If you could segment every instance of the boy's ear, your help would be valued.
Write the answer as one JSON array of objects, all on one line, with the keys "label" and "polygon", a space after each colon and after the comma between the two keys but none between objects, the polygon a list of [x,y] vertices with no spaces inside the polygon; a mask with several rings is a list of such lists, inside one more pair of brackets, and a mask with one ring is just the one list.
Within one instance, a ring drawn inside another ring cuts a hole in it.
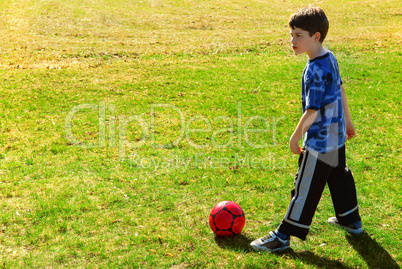
[{"label": "boy's ear", "polygon": [[314,41],[317,42],[319,41],[321,37],[321,33],[320,32],[316,32],[314,35]]}]

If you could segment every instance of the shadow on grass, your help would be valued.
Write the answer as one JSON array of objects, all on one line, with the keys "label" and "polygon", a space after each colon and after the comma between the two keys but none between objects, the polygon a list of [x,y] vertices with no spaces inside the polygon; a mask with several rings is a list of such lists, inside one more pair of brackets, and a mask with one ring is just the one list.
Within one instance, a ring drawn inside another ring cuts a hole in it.
[{"label": "shadow on grass", "polygon": [[333,260],[325,257],[319,256],[314,253],[310,251],[304,251],[296,252],[291,249],[288,249],[282,252],[273,253],[273,254],[278,256],[287,257],[296,260],[300,260],[307,264],[313,265],[318,268],[322,268],[345,269],[352,269],[356,267],[351,267],[346,265],[339,261]]},{"label": "shadow on grass", "polygon": [[[308,251],[296,252],[291,249],[286,250],[281,252],[273,253],[271,255],[275,255],[283,257],[287,257],[292,259],[301,260],[306,263],[314,265],[318,268],[329,268],[350,269],[354,267],[346,267],[343,263],[323,257],[317,255],[312,252]],[[223,248],[232,249],[232,250],[245,253],[250,252],[256,252],[250,247],[250,243],[254,240],[245,235],[241,234],[232,237],[223,237],[223,238],[215,236],[215,241],[219,247]],[[266,255],[270,255],[269,253]]]},{"label": "shadow on grass", "polygon": [[385,249],[365,232],[363,234],[355,236],[347,234],[346,238],[352,246],[360,255],[364,259],[367,264],[369,268],[401,268]]},{"label": "shadow on grass", "polygon": [[219,237],[215,235],[214,239],[216,243],[219,247],[224,248],[230,249],[241,252],[250,252],[254,251],[250,246],[250,244],[253,240],[242,234],[239,234],[233,237]]},{"label": "shadow on grass", "polygon": [[[401,268],[392,258],[386,250],[366,233],[359,235],[346,235],[346,239],[365,261],[369,268],[387,268],[394,269]],[[325,257],[319,256],[310,251],[295,252],[291,248],[281,252],[273,253],[274,255],[296,259],[315,266],[321,268],[351,269],[356,267],[348,266],[339,261],[330,259]],[[255,252],[249,245],[253,240],[246,235],[240,234],[234,237],[223,237],[223,238],[215,236],[215,241],[219,247],[223,248],[232,249],[235,251],[247,253],[248,252]]]}]

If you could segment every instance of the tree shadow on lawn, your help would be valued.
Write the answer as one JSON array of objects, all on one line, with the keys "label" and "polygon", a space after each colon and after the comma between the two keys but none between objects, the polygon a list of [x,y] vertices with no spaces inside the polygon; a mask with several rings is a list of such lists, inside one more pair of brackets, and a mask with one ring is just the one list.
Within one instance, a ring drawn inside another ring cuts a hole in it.
[{"label": "tree shadow on lawn", "polygon": [[[351,235],[347,234],[346,238],[352,246],[361,256],[365,261],[369,268],[400,268],[387,251],[366,233],[359,235]],[[306,263],[313,265],[319,268],[333,268],[348,269],[355,268],[346,265],[339,261],[319,256],[310,251],[304,251],[296,252],[291,248],[281,252],[273,253],[275,255],[292,258],[293,259],[301,260]],[[223,248],[232,249],[235,251],[246,253],[255,251],[250,246],[252,239],[243,234],[239,234],[234,237],[223,237],[223,238],[215,236],[215,241],[219,247]]]}]

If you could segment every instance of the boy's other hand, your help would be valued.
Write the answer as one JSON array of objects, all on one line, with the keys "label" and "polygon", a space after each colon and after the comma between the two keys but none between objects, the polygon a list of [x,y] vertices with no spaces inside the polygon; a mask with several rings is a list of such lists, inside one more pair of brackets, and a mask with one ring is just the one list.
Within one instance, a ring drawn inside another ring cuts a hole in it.
[{"label": "boy's other hand", "polygon": [[293,153],[299,155],[301,154],[301,148],[299,146],[298,141],[294,140],[296,139],[292,139],[293,137],[293,135],[290,139],[289,143],[290,149],[292,152]]},{"label": "boy's other hand", "polygon": [[346,124],[346,128],[347,140],[351,139],[356,136],[355,129],[352,123],[348,123],[350,124]]}]

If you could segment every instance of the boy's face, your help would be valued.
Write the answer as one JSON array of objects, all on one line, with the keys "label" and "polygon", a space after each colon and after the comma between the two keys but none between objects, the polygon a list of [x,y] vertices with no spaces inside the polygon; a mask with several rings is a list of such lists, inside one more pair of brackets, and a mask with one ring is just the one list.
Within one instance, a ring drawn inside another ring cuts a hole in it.
[{"label": "boy's face", "polygon": [[307,53],[313,49],[317,43],[317,37],[318,36],[314,35],[310,38],[309,32],[299,28],[292,29],[291,27],[291,32],[290,30],[292,48],[296,54],[301,54],[307,52]]}]

